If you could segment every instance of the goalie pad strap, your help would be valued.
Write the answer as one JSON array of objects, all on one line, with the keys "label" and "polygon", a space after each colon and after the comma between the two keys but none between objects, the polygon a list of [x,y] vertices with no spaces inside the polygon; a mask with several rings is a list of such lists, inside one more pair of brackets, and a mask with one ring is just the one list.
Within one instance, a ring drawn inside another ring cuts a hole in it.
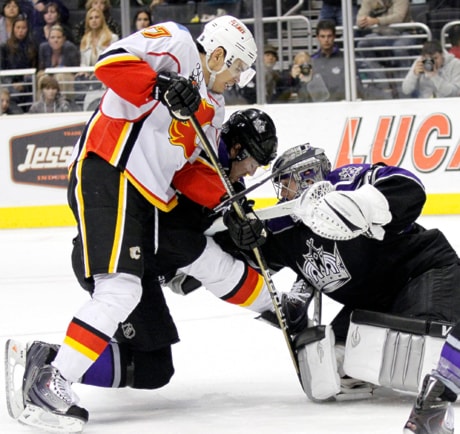
[{"label": "goalie pad strap", "polygon": [[453,324],[449,322],[404,317],[397,315],[361,310],[356,310],[352,312],[351,321],[357,324],[363,324],[372,325],[378,327],[387,327],[404,332],[422,335],[427,335],[432,337],[445,338],[452,328]]},{"label": "goalie pad strap", "polygon": [[375,384],[406,392],[418,392],[424,375],[436,367],[444,340],[443,331],[448,331],[452,324],[433,321],[399,317],[394,315],[364,311],[355,311],[352,315],[346,342],[344,365],[344,370],[347,375]]},{"label": "goalie pad strap", "polygon": [[334,347],[335,340],[331,325],[308,328],[298,336],[295,342],[295,347],[297,351],[301,380],[303,388],[308,398],[314,401],[322,401],[334,398],[340,391],[340,381],[337,369],[337,365]]}]

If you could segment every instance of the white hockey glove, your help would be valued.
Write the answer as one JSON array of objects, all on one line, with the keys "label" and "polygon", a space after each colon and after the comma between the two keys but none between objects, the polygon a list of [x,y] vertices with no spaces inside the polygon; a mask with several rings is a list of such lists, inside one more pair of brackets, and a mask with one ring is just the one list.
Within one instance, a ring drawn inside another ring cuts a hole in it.
[{"label": "white hockey glove", "polygon": [[379,240],[383,239],[385,232],[382,226],[390,222],[392,217],[389,209],[389,205],[384,195],[371,185],[367,184],[354,191],[331,191],[321,196],[309,191],[315,188],[316,184],[306,191],[305,200],[301,199],[301,206],[305,208],[301,220],[317,234],[326,238],[336,240],[349,240],[361,235]]}]

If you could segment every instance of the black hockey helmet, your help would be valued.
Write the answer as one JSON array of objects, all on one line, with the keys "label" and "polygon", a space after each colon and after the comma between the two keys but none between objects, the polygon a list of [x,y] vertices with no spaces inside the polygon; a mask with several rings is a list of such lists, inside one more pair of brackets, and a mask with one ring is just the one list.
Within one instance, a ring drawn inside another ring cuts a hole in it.
[{"label": "black hockey helmet", "polygon": [[307,143],[293,147],[284,152],[276,161],[273,166],[272,172],[280,171],[273,179],[273,184],[278,198],[281,199],[281,190],[288,187],[286,185],[282,185],[281,181],[287,179],[295,181],[297,186],[296,197],[300,196],[300,194],[311,186],[315,182],[324,180],[329,174],[331,170],[331,163],[325,154],[323,149],[314,147]]},{"label": "black hockey helmet", "polygon": [[230,117],[223,125],[221,136],[225,143],[228,151],[237,143],[241,144],[242,148],[236,159],[241,160],[250,155],[261,165],[268,165],[276,156],[278,141],[274,122],[268,114],[258,109],[251,108],[234,112]]}]

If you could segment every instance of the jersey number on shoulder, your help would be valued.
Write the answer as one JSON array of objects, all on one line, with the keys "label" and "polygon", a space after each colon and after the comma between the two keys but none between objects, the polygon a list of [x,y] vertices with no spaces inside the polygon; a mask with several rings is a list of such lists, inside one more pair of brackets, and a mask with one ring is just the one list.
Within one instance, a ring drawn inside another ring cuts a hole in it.
[{"label": "jersey number on shoulder", "polygon": [[142,32],[143,36],[147,38],[151,38],[170,37],[171,33],[164,27],[159,25],[155,25],[147,28]]}]

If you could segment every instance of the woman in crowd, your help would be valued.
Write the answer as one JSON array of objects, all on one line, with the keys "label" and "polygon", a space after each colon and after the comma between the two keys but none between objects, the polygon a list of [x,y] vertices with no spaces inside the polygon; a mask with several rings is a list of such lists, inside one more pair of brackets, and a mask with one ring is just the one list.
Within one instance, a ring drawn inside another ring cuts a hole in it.
[{"label": "woman in crowd", "polygon": [[[103,12],[106,23],[112,33],[116,34],[120,39],[121,35],[121,27],[119,23],[115,21],[111,15],[111,5],[110,0],[87,0],[85,4],[85,8],[87,12],[93,8],[98,8]],[[76,25],[74,29],[74,39],[77,44],[81,41],[86,29],[86,18]]]},{"label": "woman in crowd", "polygon": [[39,57],[38,68],[40,71],[50,67],[80,66],[80,51],[76,45],[66,39],[65,31],[61,25],[57,24],[57,25],[52,26],[49,32],[48,40],[40,44],[39,51]]},{"label": "woman in crowd", "polygon": [[87,11],[85,23],[85,32],[81,40],[80,46],[81,62],[81,66],[93,66],[95,65],[100,54],[110,45],[119,39],[118,35],[114,34],[109,28],[105,20],[103,12],[98,8],[93,7]]},{"label": "woman in crowd", "polygon": [[151,15],[149,10],[147,9],[141,9],[136,12],[136,13],[133,18],[133,31],[135,32],[148,27],[152,25],[153,23]]},{"label": "woman in crowd", "polygon": [[[9,70],[16,69],[21,69],[36,68],[38,63],[38,52],[36,44],[30,36],[29,31],[29,24],[27,18],[20,13],[13,22],[12,32],[6,43],[1,46],[0,51],[1,69],[5,69]],[[33,102],[32,91],[32,76],[16,75],[9,78],[10,85],[9,90],[11,94],[25,93],[22,95],[14,95],[14,101],[21,105],[26,105]]]},{"label": "woman in crowd", "polygon": [[34,29],[34,38],[37,44],[40,44],[48,41],[49,37],[52,27],[59,24],[62,28],[67,41],[73,42],[73,34],[69,26],[63,23],[61,19],[60,10],[58,3],[51,1],[45,5],[42,15],[45,23],[41,26]]},{"label": "woman in crowd", "polygon": [[[40,79],[46,68],[67,67],[76,67],[80,66],[80,52],[77,46],[71,42],[66,40],[65,31],[58,23],[50,29],[48,41],[41,43],[39,49],[39,57],[37,78]],[[74,88],[75,74],[68,72],[60,72],[54,76],[61,84],[61,91],[71,99],[74,98]]]},{"label": "woman in crowd", "polygon": [[0,19],[0,45],[5,44],[7,40],[11,35],[14,21],[21,12],[20,6],[17,0],[7,0],[3,2]]}]

